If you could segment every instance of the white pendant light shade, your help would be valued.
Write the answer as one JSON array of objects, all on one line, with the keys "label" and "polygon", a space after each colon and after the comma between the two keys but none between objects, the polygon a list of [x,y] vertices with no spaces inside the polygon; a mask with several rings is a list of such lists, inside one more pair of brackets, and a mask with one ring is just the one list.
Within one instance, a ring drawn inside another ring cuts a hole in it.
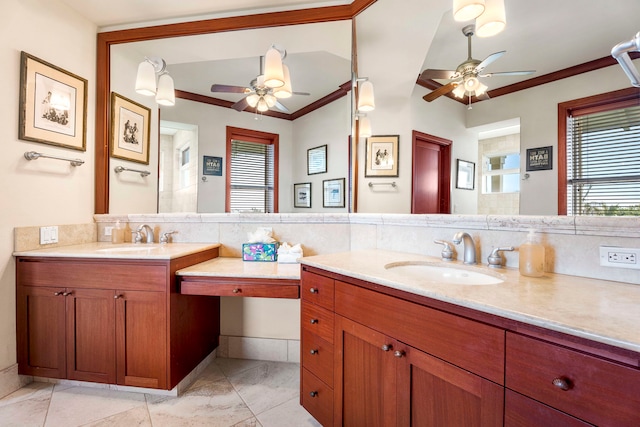
[{"label": "white pendant light shade", "polygon": [[136,92],[142,95],[148,96],[152,96],[156,94],[156,85],[155,70],[154,66],[146,60],[139,64],[137,75],[135,88]]},{"label": "white pendant light shade", "polygon": [[268,110],[269,108],[268,104],[267,103],[264,98],[261,97],[258,102],[257,105],[257,110],[261,112],[264,112]]},{"label": "white pendant light shade", "polygon": [[156,96],[156,102],[161,105],[167,106],[171,106],[175,105],[175,98],[174,81],[168,73],[164,73],[159,76],[158,81],[158,88]]},{"label": "white pendant light shade", "polygon": [[455,97],[460,98],[460,99],[464,97],[466,90],[464,84],[458,84],[452,92],[453,93]]},{"label": "white pendant light shade", "polygon": [[359,118],[359,136],[362,137],[368,137],[372,136],[372,132],[371,125],[369,118],[367,116],[363,116]]},{"label": "white pendant light shade", "polygon": [[470,77],[464,81],[464,86],[467,91],[472,92],[476,90],[477,90],[481,83],[479,81],[476,77]]},{"label": "white pendant light shade", "polygon": [[368,80],[361,83],[358,95],[358,104],[357,109],[364,112],[373,111],[375,108],[373,84]]},{"label": "white pendant light shade", "polygon": [[267,87],[276,88],[283,86],[285,83],[281,54],[278,50],[272,47],[267,52],[265,58],[265,66],[264,83]]},{"label": "white pendant light shade", "polygon": [[455,21],[467,21],[475,19],[483,13],[485,9],[485,0],[453,0],[453,15]]},{"label": "white pendant light shade", "polygon": [[480,37],[489,37],[499,33],[506,27],[506,16],[504,0],[486,0],[486,7],[484,12],[476,20],[476,34]]},{"label": "white pendant light shade", "polygon": [[289,71],[288,67],[283,63],[283,72],[285,84],[281,87],[274,90],[274,95],[278,98],[288,98],[292,96],[292,89]]},{"label": "white pendant light shade", "polygon": [[246,99],[247,103],[253,108],[255,108],[257,106],[259,99],[260,101],[260,96],[254,93],[249,95],[248,95]]},{"label": "white pendant light shade", "polygon": [[479,86],[475,91],[475,96],[477,97],[482,95],[485,94],[488,88],[487,86],[480,82],[479,85]]},{"label": "white pendant light shade", "polygon": [[267,95],[264,95],[264,99],[267,104],[268,107],[270,108],[274,106],[275,106],[277,100],[274,95],[269,94],[265,94]]}]

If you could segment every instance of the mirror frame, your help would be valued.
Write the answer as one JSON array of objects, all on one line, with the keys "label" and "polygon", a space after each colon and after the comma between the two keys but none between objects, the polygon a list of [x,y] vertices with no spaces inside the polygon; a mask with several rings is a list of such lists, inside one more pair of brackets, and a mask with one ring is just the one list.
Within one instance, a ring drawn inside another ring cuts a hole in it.
[{"label": "mirror frame", "polygon": [[109,149],[110,107],[110,45],[166,38],[207,34],[228,31],[253,29],[303,24],[350,20],[377,0],[354,0],[350,5],[331,6],[270,13],[265,13],[154,26],[107,32],[97,33],[96,98],[95,145],[95,175],[94,214],[106,214],[109,210],[109,166],[110,162]]}]

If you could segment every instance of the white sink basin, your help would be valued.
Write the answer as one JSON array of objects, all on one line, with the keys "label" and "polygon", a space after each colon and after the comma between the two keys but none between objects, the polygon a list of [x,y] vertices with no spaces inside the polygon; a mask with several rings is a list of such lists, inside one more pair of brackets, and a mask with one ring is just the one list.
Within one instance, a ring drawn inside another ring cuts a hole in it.
[{"label": "white sink basin", "polygon": [[493,285],[505,282],[499,273],[493,273],[493,274],[482,272],[477,268],[471,267],[458,267],[443,263],[437,263],[417,261],[408,261],[406,262],[396,262],[387,264],[383,267],[392,273],[396,273],[405,281],[418,285],[425,282],[434,283],[469,285]]}]

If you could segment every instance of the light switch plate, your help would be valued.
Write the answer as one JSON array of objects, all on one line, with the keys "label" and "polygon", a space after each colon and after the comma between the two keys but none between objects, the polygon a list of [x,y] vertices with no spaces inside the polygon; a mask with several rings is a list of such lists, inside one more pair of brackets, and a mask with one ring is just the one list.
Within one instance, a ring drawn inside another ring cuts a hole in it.
[{"label": "light switch plate", "polygon": [[40,244],[43,245],[49,244],[58,243],[58,226],[47,226],[45,227],[40,227]]}]

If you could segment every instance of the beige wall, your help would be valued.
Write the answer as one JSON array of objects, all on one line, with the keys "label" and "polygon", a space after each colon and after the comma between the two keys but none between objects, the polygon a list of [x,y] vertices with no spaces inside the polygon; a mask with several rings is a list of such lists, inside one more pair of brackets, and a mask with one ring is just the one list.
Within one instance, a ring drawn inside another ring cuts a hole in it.
[{"label": "beige wall", "polygon": [[[57,0],[2,0],[3,21],[0,40],[0,74],[4,80],[2,101],[0,105],[0,139],[3,143],[0,158],[0,286],[0,301],[0,370],[16,364],[15,305],[15,270],[13,256],[13,227],[91,222],[93,212],[95,92],[96,26],[81,17]],[[88,80],[87,141],[87,152],[61,148],[45,144],[18,140],[18,109],[21,50]],[[48,159],[28,161],[23,157],[24,152],[32,150],[61,157],[80,158],[86,162],[83,166],[73,168],[66,162]]]}]

